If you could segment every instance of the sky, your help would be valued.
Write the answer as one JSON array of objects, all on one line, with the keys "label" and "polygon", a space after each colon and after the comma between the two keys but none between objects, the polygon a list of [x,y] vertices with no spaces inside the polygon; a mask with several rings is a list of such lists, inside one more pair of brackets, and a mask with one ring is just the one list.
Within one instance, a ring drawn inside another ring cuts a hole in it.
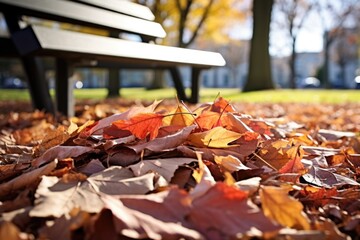
[{"label": "sky", "polygon": [[[296,48],[296,52],[321,52],[323,48],[323,40],[322,36],[323,32],[320,20],[318,16],[314,13],[310,13],[307,18],[302,29],[300,30],[297,41]],[[271,55],[276,56],[287,56],[291,54],[290,40],[286,29],[282,29],[275,23],[281,21],[280,16],[275,12],[273,12],[271,29],[270,36],[270,46],[269,50]],[[250,17],[243,22],[239,22],[233,29],[230,34],[233,38],[237,39],[250,40],[252,36],[252,18]],[[251,4],[251,1],[244,1],[244,4]]]}]

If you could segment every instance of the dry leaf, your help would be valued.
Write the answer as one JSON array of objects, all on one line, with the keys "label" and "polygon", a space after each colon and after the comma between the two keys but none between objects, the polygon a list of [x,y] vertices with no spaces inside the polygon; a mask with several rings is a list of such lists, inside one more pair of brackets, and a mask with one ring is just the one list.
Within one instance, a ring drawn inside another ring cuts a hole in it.
[{"label": "dry leaf", "polygon": [[105,203],[107,209],[111,210],[112,216],[103,211],[100,216],[100,223],[94,232],[97,232],[106,218],[110,218],[105,222],[112,222],[115,231],[119,234],[119,239],[121,235],[131,238],[140,239],[146,238],[155,239],[202,239],[204,238],[195,230],[188,228],[185,219],[185,215],[189,210],[189,200],[186,192],[175,189],[173,190],[150,195],[139,198],[122,196],[119,200],[109,196],[103,196],[103,200]]},{"label": "dry leaf", "polygon": [[173,177],[176,170],[180,166],[185,164],[189,164],[192,162],[197,161],[197,159],[189,158],[162,158],[164,159],[145,160],[133,165],[129,166],[129,167],[133,172],[135,176],[140,176],[145,174],[149,172],[154,172],[158,173],[165,178],[165,179],[169,184],[170,182],[172,177]]},{"label": "dry leaf", "polygon": [[217,183],[202,195],[195,197],[192,202],[192,210],[187,219],[208,239],[235,239],[247,234],[251,235],[253,230],[256,230],[256,233],[261,235],[267,232],[273,232],[280,229],[280,227],[264,216],[260,209],[253,204],[248,199],[248,193],[222,183]]},{"label": "dry leaf", "polygon": [[95,150],[91,147],[77,146],[54,146],[46,151],[44,154],[37,158],[32,161],[32,166],[37,167],[41,166],[43,164],[54,160],[55,159],[73,158],[85,153],[89,152],[93,152]]},{"label": "dry leaf", "polygon": [[194,133],[190,135],[188,139],[194,146],[201,147],[226,148],[232,146],[228,144],[236,140],[241,137],[241,134],[224,129],[226,128],[221,127],[217,127],[207,131],[199,133]]},{"label": "dry leaf", "polygon": [[59,217],[70,212],[73,208],[78,208],[85,212],[94,213],[100,212],[103,207],[103,203],[99,195],[104,194],[111,195],[130,194],[128,193],[139,194],[144,194],[154,189],[154,174],[150,173],[139,177],[134,177],[133,173],[127,169],[119,167],[112,167],[91,176],[85,181],[80,181],[76,180],[68,182],[64,182],[56,177],[43,177],[35,195],[35,206],[30,212],[30,216],[35,217]]},{"label": "dry leaf", "polygon": [[49,174],[52,171],[56,168],[58,162],[57,160],[53,160],[48,164],[37,169],[30,171],[19,176],[7,182],[0,184],[0,197],[4,197],[12,192],[20,189],[30,185],[39,180],[41,176]]},{"label": "dry leaf", "polygon": [[260,189],[260,197],[262,205],[263,210],[265,215],[270,218],[286,227],[308,230],[310,229],[310,225],[309,221],[303,211],[303,205],[297,200],[293,198],[288,195],[289,188],[285,187],[262,186]]},{"label": "dry leaf", "polygon": [[215,156],[214,159],[217,164],[220,165],[223,170],[228,171],[231,173],[236,171],[243,170],[247,170],[251,168],[245,166],[239,159],[231,155],[227,155],[229,156]]},{"label": "dry leaf", "polygon": [[159,129],[162,125],[162,121],[164,117],[162,114],[152,113],[141,113],[137,115],[136,115],[128,120],[119,120],[112,123],[113,125],[119,129],[124,130],[128,130],[139,139],[144,139],[149,133],[150,137],[150,141],[151,140],[157,137]]}]

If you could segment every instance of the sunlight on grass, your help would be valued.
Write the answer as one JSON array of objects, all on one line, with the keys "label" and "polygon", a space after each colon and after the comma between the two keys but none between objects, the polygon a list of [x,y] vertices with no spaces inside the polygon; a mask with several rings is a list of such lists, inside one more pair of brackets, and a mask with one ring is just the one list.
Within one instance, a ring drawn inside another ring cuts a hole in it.
[{"label": "sunlight on grass", "polygon": [[[356,102],[360,102],[360,90],[277,90],[261,91],[242,93],[237,89],[220,89],[204,88],[200,90],[201,102],[206,102],[213,101],[219,94],[223,97],[233,102],[293,102],[316,103],[333,103]],[[175,98],[177,92],[172,88],[152,90],[147,90],[143,88],[127,88],[121,90],[121,97],[127,99],[140,99],[149,100]],[[0,89],[0,101],[30,101],[30,96],[27,89]],[[76,99],[89,99],[100,100],[106,98],[107,90],[103,88],[98,89],[76,89],[74,92]],[[51,95],[54,96],[54,91],[51,89]],[[189,89],[186,94],[190,94]]]}]

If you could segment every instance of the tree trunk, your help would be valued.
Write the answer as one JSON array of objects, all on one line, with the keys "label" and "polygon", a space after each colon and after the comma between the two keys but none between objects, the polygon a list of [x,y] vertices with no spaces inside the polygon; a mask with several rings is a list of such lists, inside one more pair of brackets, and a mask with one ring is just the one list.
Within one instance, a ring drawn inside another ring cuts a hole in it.
[{"label": "tree trunk", "polygon": [[292,53],[290,57],[290,86],[288,86],[292,89],[295,89],[296,87],[296,58],[295,43],[296,43],[295,39],[293,39],[292,46]]},{"label": "tree trunk", "polygon": [[269,38],[271,15],[274,0],[253,0],[253,36],[251,42],[250,56],[249,65],[249,73],[247,82],[244,87],[243,92],[270,89],[275,88],[272,81],[271,66],[269,51]]},{"label": "tree trunk", "polygon": [[107,98],[111,98],[120,97],[120,92],[119,94],[120,88],[120,82],[119,69],[115,68],[110,68],[108,74],[108,80],[107,89],[108,93]]},{"label": "tree trunk", "polygon": [[341,86],[342,88],[346,88],[346,76],[347,78],[346,73],[346,60],[341,60],[339,63],[340,70],[341,82]]},{"label": "tree trunk", "polygon": [[326,31],[325,35],[324,57],[324,62],[323,83],[322,83],[324,88],[328,89],[331,87],[330,84],[329,74],[330,64],[330,42],[328,39],[328,34]]},{"label": "tree trunk", "polygon": [[165,71],[162,69],[157,69],[153,71],[153,78],[149,87],[148,86],[149,91],[151,89],[161,89],[166,87],[165,78]]}]

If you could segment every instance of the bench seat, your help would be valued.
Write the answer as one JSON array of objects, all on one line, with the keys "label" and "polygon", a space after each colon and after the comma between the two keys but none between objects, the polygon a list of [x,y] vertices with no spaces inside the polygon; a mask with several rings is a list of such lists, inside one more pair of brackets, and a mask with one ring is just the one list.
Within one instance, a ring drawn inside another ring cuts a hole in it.
[{"label": "bench seat", "polygon": [[17,32],[13,33],[12,38],[19,53],[23,56],[57,56],[57,59],[63,61],[63,68],[59,63],[56,70],[62,74],[66,73],[64,77],[58,76],[57,79],[62,82],[57,83],[57,93],[63,101],[58,104],[58,110],[69,115],[73,112],[73,107],[74,103],[72,89],[72,85],[69,81],[67,76],[71,74],[71,69],[65,69],[73,63],[82,62],[85,60],[95,60],[100,62],[104,66],[107,62],[111,64],[115,62],[122,68],[162,68],[170,70],[178,96],[181,100],[188,100],[185,94],[185,89],[178,72],[175,67],[183,65],[192,67],[192,95],[189,102],[196,102],[198,99],[199,86],[198,79],[200,70],[212,67],[219,67],[225,65],[225,61],[221,54],[213,52],[166,46],[106,37],[83,33],[65,30],[49,28],[40,26],[30,26]]},{"label": "bench seat", "polygon": [[[125,3],[119,0],[0,0],[0,8],[5,18],[9,30],[12,43],[9,48],[11,54],[19,55],[28,79],[28,84],[32,99],[35,108],[55,113],[56,111],[71,117],[74,113],[73,84],[70,79],[74,68],[82,66],[101,67],[109,67],[109,77],[108,88],[115,91],[119,89],[119,69],[133,68],[142,69],[160,68],[169,70],[179,99],[195,103],[199,98],[199,78],[201,70],[225,65],[225,61],[219,53],[181,48],[160,45],[156,45],[154,40],[165,37],[166,33],[161,25],[151,20],[153,16],[149,8],[133,3]],[[42,56],[48,56],[55,59],[55,71],[56,105],[54,106],[49,90],[42,61]],[[107,37],[94,34],[81,32],[81,28],[73,27],[72,31],[61,29],[61,23],[68,23],[79,26],[96,28],[108,32]],[[179,66],[187,66],[191,68],[191,95],[187,98],[183,81],[184,77],[180,75]],[[58,21],[58,28],[51,28],[35,25],[36,21],[27,21],[27,28],[19,23],[27,17]],[[118,38],[122,32],[134,34],[142,39],[142,43],[131,39],[126,40]],[[121,3],[117,9],[109,9],[111,4]],[[0,55],[10,54],[0,50]],[[16,51],[12,45],[16,46]],[[6,44],[10,43],[7,39]]]},{"label": "bench seat", "polygon": [[92,59],[104,60],[121,62],[126,65],[140,65],[158,67],[162,66],[165,67],[174,66],[174,64],[183,65],[190,65],[201,68],[209,68],[215,66],[225,66],[225,61],[219,53],[197,50],[182,48],[159,45],[145,43],[88,34],[39,26],[31,26],[13,34],[13,40],[20,54],[23,55],[33,54],[40,55],[51,55],[62,56],[68,58],[88,57]]}]

